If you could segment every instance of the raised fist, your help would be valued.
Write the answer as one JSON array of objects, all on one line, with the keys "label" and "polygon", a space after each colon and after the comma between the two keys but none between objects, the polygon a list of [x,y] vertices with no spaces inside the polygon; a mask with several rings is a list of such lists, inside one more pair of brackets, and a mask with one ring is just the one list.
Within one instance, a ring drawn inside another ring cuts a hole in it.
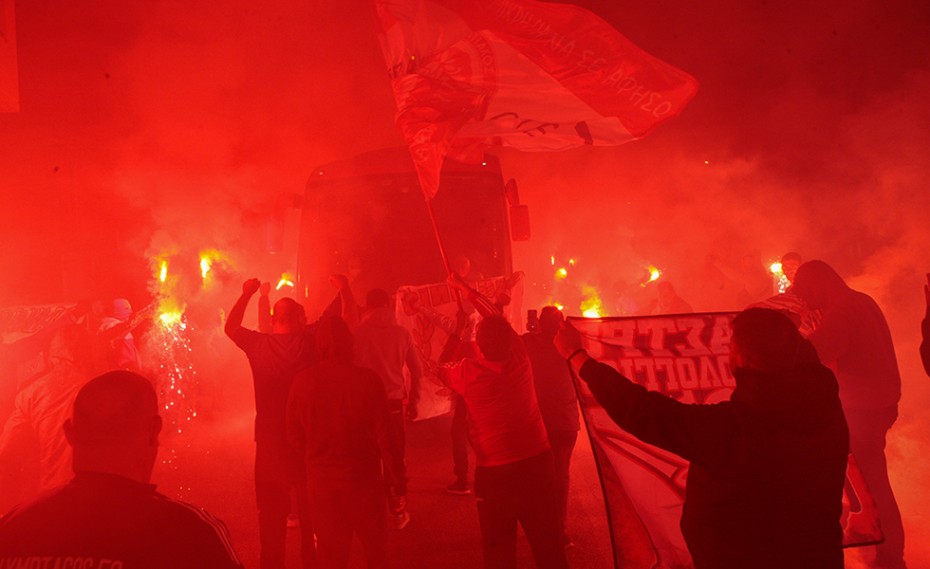
[{"label": "raised fist", "polygon": [[243,295],[247,295],[249,296],[254,295],[254,293],[258,291],[261,285],[260,280],[256,278],[252,278],[247,280],[243,283],[242,288]]},{"label": "raised fist", "polygon": [[348,287],[348,279],[346,275],[340,274],[334,274],[329,277],[329,282],[338,290],[342,290]]}]

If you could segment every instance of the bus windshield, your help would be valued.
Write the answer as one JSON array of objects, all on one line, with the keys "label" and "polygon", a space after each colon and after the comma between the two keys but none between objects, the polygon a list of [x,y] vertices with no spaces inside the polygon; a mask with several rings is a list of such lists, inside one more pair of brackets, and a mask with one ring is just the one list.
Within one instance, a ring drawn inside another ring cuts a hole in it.
[{"label": "bus windshield", "polygon": [[[329,275],[346,274],[358,299],[363,297],[372,288],[383,288],[391,292],[402,286],[443,282],[447,276],[425,201],[408,150],[401,148],[373,152],[317,168],[308,182],[303,205],[298,256],[298,291],[311,314],[316,313],[332,296],[332,289],[327,283]],[[507,275],[512,271],[511,246],[503,181],[497,159],[488,155],[482,163],[473,165],[446,160],[439,190],[432,203],[440,233],[450,262],[468,258],[473,278]]]}]

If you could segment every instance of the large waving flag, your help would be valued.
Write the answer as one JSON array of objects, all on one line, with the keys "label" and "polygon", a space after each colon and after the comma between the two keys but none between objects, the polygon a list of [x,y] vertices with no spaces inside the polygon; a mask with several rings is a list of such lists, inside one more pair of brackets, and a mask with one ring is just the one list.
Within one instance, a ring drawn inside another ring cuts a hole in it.
[{"label": "large waving flag", "polygon": [[[687,569],[693,566],[679,527],[689,463],[676,455],[640,441],[619,428],[597,402],[585,383],[576,379],[580,404],[597,464],[606,502],[616,567],[627,569]],[[613,366],[625,376],[649,389],[687,403],[713,403],[728,400],[736,383],[729,370],[730,323],[736,313],[713,313],[627,318],[570,318],[572,324],[582,333],[587,351],[598,360]],[[843,512],[844,546],[849,547],[876,543],[882,540],[876,508],[854,459],[850,454]]]},{"label": "large waving flag", "polygon": [[413,156],[424,192],[430,199],[438,189],[441,164],[446,154],[462,155],[473,149],[500,144],[526,150],[559,150],[584,145],[617,145],[642,137],[659,124],[677,115],[697,91],[697,80],[643,51],[598,17],[578,6],[527,0],[374,0],[383,31],[381,39],[398,107],[397,122]]}]

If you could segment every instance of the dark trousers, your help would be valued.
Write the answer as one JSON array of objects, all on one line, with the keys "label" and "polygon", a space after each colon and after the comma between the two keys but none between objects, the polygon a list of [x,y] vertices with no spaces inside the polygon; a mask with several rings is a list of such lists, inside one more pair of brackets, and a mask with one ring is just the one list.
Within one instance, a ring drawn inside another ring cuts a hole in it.
[{"label": "dark trousers", "polygon": [[381,455],[384,467],[384,481],[388,496],[407,496],[407,476],[405,462],[405,450],[406,442],[404,406],[402,400],[388,400],[389,413],[386,425],[386,447]]},{"label": "dark trousers", "polygon": [[850,447],[876,505],[886,542],[863,550],[870,557],[873,549],[875,558],[870,563],[870,567],[878,569],[904,569],[904,532],[901,517],[888,477],[886,460],[884,455],[886,434],[897,418],[897,405],[887,408],[863,410],[848,408],[845,412],[850,432]]},{"label": "dark trousers", "polygon": [[385,502],[380,474],[376,472],[363,479],[352,476],[320,476],[312,473],[307,485],[309,503],[315,515],[315,527],[318,539],[318,554],[321,569],[344,569],[348,567],[353,534],[357,536],[364,552],[368,569],[381,569],[387,567],[387,524]]},{"label": "dark trousers", "polygon": [[307,506],[306,490],[299,467],[299,460],[284,442],[256,441],[255,479],[256,497],[259,515],[260,569],[284,569],[285,563],[287,525],[287,517],[290,512],[292,491],[296,493],[300,523],[301,549],[302,565],[304,569],[312,569],[316,567],[316,557],[314,545],[314,530]]},{"label": "dark trousers", "polygon": [[450,432],[452,440],[453,469],[457,482],[467,483],[468,479],[468,451],[469,439],[466,407],[461,396],[457,394],[452,394],[452,420]]},{"label": "dark trousers", "polygon": [[484,560],[486,569],[515,569],[517,528],[519,522],[530,545],[538,569],[567,569],[568,567],[559,529],[558,510],[555,493],[554,467],[552,454],[548,451],[540,455],[505,465],[485,467],[477,466],[475,473],[475,492],[482,536]]},{"label": "dark trousers", "polygon": [[576,443],[578,430],[564,430],[549,432],[549,439],[554,461],[555,495],[557,502],[561,535],[567,539],[566,532],[567,507],[569,494],[571,457]]}]

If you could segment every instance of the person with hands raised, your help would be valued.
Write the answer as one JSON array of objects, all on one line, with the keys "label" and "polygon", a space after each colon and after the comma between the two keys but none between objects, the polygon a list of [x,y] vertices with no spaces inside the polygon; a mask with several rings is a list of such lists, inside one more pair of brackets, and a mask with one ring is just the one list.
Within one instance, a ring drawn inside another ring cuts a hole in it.
[{"label": "person with hands raised", "polygon": [[[254,331],[241,326],[250,299],[263,288],[260,279],[252,278],[243,282],[241,295],[229,312],[225,326],[225,334],[246,354],[252,372],[256,406],[255,431],[256,450],[255,475],[256,496],[259,513],[260,569],[284,569],[287,521],[291,505],[291,493],[296,492],[300,520],[301,554],[304,569],[316,565],[312,522],[307,511],[306,490],[300,461],[291,451],[287,441],[285,417],[288,397],[293,380],[298,371],[318,362],[315,333],[319,321],[307,325],[304,307],[291,297],[284,297],[275,302],[271,313],[270,332]],[[324,312],[324,316],[338,314],[354,303],[346,281],[343,277],[338,295]]]}]

